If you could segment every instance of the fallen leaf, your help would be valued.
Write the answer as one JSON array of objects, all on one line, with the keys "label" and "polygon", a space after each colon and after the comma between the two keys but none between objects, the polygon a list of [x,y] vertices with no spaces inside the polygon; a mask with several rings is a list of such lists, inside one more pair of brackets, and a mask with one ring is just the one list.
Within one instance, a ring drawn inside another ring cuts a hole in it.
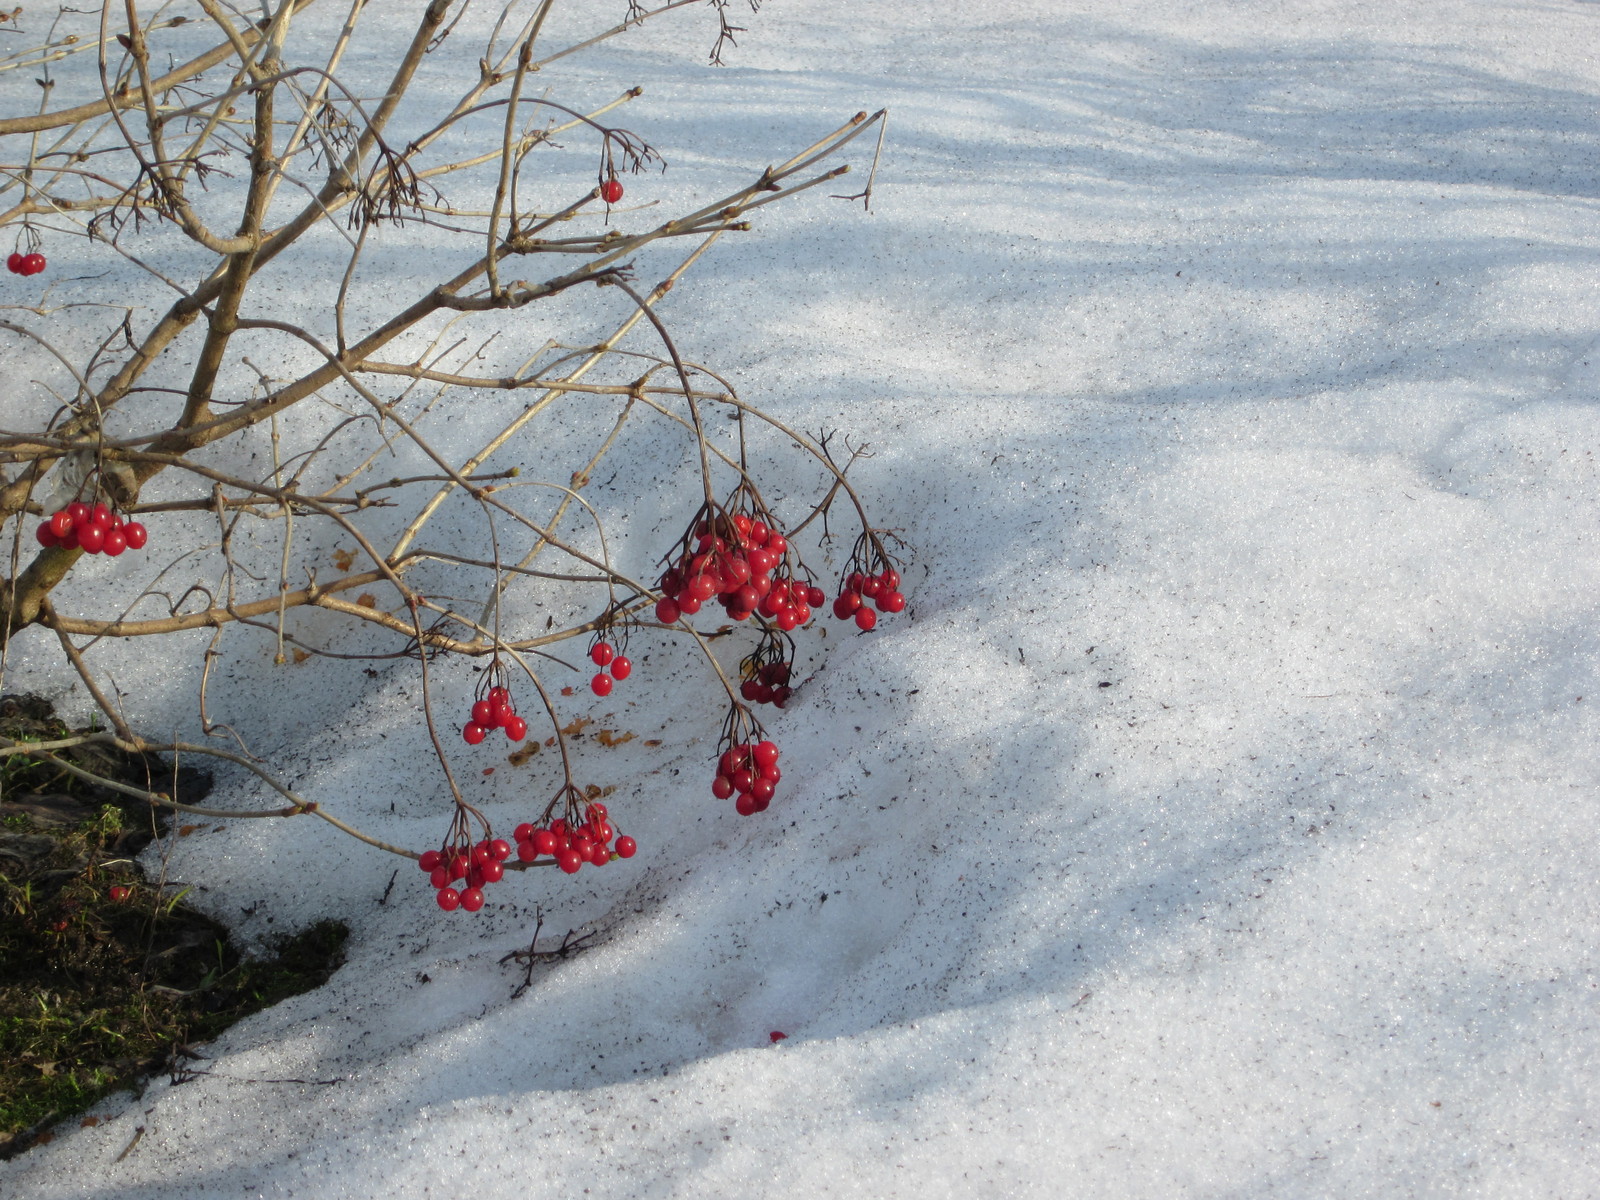
[{"label": "fallen leaf", "polygon": [[569,725],[561,729],[562,735],[569,737],[581,736],[584,729],[593,722],[593,718],[587,717],[575,718]]},{"label": "fallen leaf", "polygon": [[204,827],[198,824],[187,824],[180,826],[178,832],[180,837],[187,837]]},{"label": "fallen leaf", "polygon": [[341,571],[349,571],[354,562],[356,556],[354,551],[340,549],[334,551],[332,557],[336,568]]},{"label": "fallen leaf", "polygon": [[101,1118],[94,1116],[87,1116],[81,1122],[79,1127],[92,1127],[96,1126],[100,1123]]},{"label": "fallen leaf", "polygon": [[357,604],[364,607],[373,608],[377,608],[377,599],[371,592],[363,592],[357,598]]},{"label": "fallen leaf", "polygon": [[514,766],[521,766],[540,750],[539,742],[529,742],[523,747],[512,753],[508,756],[508,762]]},{"label": "fallen leaf", "polygon": [[568,698],[574,694],[574,688],[571,686],[564,686],[561,690],[561,695]]},{"label": "fallen leaf", "polygon": [[297,648],[293,652],[293,660],[296,665],[302,664],[311,657],[310,653],[301,649]]},{"label": "fallen leaf", "polygon": [[648,747],[660,747],[663,743],[661,739],[647,739],[642,744]]},{"label": "fallen leaf", "polygon": [[627,732],[618,736],[608,729],[602,729],[597,733],[596,738],[602,746],[611,747],[623,744],[634,739],[637,735],[632,732]]}]

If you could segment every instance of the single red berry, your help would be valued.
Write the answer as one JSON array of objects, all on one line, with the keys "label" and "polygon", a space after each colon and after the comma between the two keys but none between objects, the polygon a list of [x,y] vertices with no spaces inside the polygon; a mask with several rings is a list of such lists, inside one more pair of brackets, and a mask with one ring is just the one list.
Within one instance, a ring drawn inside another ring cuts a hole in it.
[{"label": "single red berry", "polygon": [[579,853],[572,849],[567,849],[560,852],[557,856],[557,863],[562,871],[569,874],[574,874],[581,868],[583,860]]},{"label": "single red berry", "polygon": [[518,843],[517,857],[520,862],[531,863],[539,856],[539,852],[531,841],[524,841]]},{"label": "single red berry", "polygon": [[106,531],[102,526],[92,524],[86,527],[77,530],[77,538],[79,547],[87,553],[98,554],[103,549]]},{"label": "single red berry", "polygon": [[132,896],[132,887],[124,885],[114,885],[109,890],[109,898],[114,902],[121,903],[126,901]]},{"label": "single red berry", "polygon": [[883,571],[879,577],[885,590],[892,591],[898,590],[901,580],[899,572],[891,568]]},{"label": "single red berry", "polygon": [[519,716],[512,715],[504,724],[504,728],[509,739],[513,741],[521,741],[527,736],[527,721]]},{"label": "single red berry", "polygon": [[480,868],[482,883],[495,883],[501,881],[504,875],[504,867],[500,862],[492,860]]},{"label": "single red berry", "polygon": [[679,618],[681,611],[676,601],[670,598],[665,598],[657,603],[655,610],[657,620],[663,624],[674,624]]},{"label": "single red berry", "polygon": [[493,711],[494,707],[487,699],[475,701],[471,709],[471,721],[486,728],[491,727],[493,720]]},{"label": "single red berry", "polygon": [[738,814],[743,816],[752,815],[759,810],[754,796],[748,792],[742,792],[737,796],[735,807]]},{"label": "single red berry", "polygon": [[616,653],[614,648],[609,642],[601,641],[594,646],[590,652],[591,661],[597,666],[604,667],[611,663]]},{"label": "single red berry", "polygon": [[595,674],[591,682],[591,687],[594,694],[600,697],[606,697],[611,693],[613,686],[613,681],[611,677],[603,672]]},{"label": "single red berry", "polygon": [[538,854],[547,856],[552,855],[556,852],[558,845],[558,839],[555,834],[548,829],[539,829],[534,832],[531,843]]},{"label": "single red berry", "polygon": [[465,742],[471,745],[476,745],[482,743],[486,736],[486,729],[475,722],[469,722],[463,728],[462,735]]},{"label": "single red berry", "polygon": [[45,270],[46,266],[45,256],[35,251],[23,257],[22,264],[23,269],[20,273],[27,275],[35,275]]},{"label": "single red berry", "polygon": [[536,831],[536,827],[526,821],[517,825],[514,830],[514,840],[518,842],[530,841]]},{"label": "single red berry", "polygon": [[476,912],[483,907],[485,900],[484,895],[480,887],[470,886],[460,894],[460,907],[469,912]]},{"label": "single red berry", "polygon": [[440,908],[447,912],[453,911],[459,907],[462,899],[461,895],[453,888],[447,886],[439,889],[436,896],[436,900]]},{"label": "single red berry", "polygon": [[102,550],[106,555],[114,557],[119,556],[127,547],[125,531],[120,528],[113,527],[104,531]]},{"label": "single red berry", "polygon": [[71,513],[66,510],[61,510],[52,515],[49,519],[49,525],[58,539],[64,537],[72,530],[74,523]]},{"label": "single red berry", "polygon": [[906,602],[904,595],[898,591],[881,592],[876,601],[877,606],[880,611],[891,613],[898,613],[904,609]]},{"label": "single red berry", "polygon": [[25,256],[22,253],[13,251],[9,256],[7,262],[7,266],[9,271],[14,274],[24,274],[24,260]]},{"label": "single red berry", "polygon": [[140,550],[147,544],[147,530],[143,525],[137,522],[128,522],[122,529],[128,547],[135,550]]},{"label": "single red berry", "polygon": [[837,619],[844,620],[849,619],[861,606],[861,597],[856,591],[846,590],[834,601],[833,610]]},{"label": "single red berry", "polygon": [[426,873],[430,873],[440,865],[442,858],[440,851],[436,850],[430,850],[423,853],[419,859],[419,868]]},{"label": "single red berry", "polygon": [[775,556],[774,562],[780,560],[787,550],[788,546],[787,539],[780,533],[773,531],[770,535],[765,547],[769,553]]},{"label": "single red berry", "polygon": [[51,521],[45,521],[39,525],[36,531],[36,538],[43,547],[49,548],[57,546],[60,540],[55,532]]},{"label": "single red berry", "polygon": [[496,838],[490,842],[488,848],[493,861],[504,863],[511,855],[511,846],[503,839]]},{"label": "single red berry", "polygon": [[[687,590],[692,598],[703,603],[717,593],[716,581],[708,574],[703,572],[697,574],[690,579]],[[682,602],[680,598],[680,607]]]},{"label": "single red berry", "polygon": [[817,608],[821,606],[826,600],[826,593],[820,586],[811,586],[806,589],[806,600],[810,607]]},{"label": "single red berry", "polygon": [[732,796],[735,789],[729,775],[719,773],[714,778],[711,791],[717,799],[726,799]]},{"label": "single red berry", "polygon": [[67,506],[66,510],[75,527],[81,524],[87,520],[91,512],[89,506],[79,501],[74,501]]},{"label": "single red berry", "polygon": [[876,626],[877,614],[873,609],[863,606],[855,610],[854,621],[862,631],[870,631]]},{"label": "single red berry", "polygon": [[619,681],[627,679],[632,669],[632,662],[625,656],[617,656],[610,665],[610,670],[613,677]]},{"label": "single red berry", "polygon": [[637,852],[637,842],[630,836],[625,835],[616,839],[615,847],[617,855],[621,858],[631,858]]},{"label": "single red berry", "polygon": [[605,181],[601,186],[600,190],[602,199],[609,205],[614,205],[623,197],[624,191],[622,183],[614,177]]},{"label": "single red berry", "polygon": [[97,503],[92,508],[90,518],[92,523],[103,528],[110,528],[112,523],[112,514],[108,507],[102,503]]},{"label": "single red berry", "polygon": [[767,739],[756,745],[752,751],[752,756],[758,768],[765,774],[766,770],[775,765],[782,754],[776,744]]},{"label": "single red berry", "polygon": [[701,600],[686,592],[678,598],[678,605],[682,615],[693,616],[701,610],[702,604]]},{"label": "single red berry", "polygon": [[442,863],[433,868],[429,874],[431,884],[437,889],[445,888],[452,880],[452,874],[449,866]]}]

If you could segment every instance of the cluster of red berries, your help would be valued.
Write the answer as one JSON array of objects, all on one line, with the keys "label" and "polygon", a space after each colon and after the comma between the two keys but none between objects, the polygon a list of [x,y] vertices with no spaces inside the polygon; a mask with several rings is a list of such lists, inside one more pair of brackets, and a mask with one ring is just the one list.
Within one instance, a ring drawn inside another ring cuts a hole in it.
[{"label": "cluster of red berries", "polygon": [[780,752],[777,746],[768,739],[753,743],[746,741],[730,747],[721,754],[711,791],[720,800],[736,795],[735,808],[741,816],[763,811],[769,806],[781,777],[777,764]]},{"label": "cluster of red berries", "polygon": [[[419,859],[419,867],[430,876],[430,881],[437,890],[436,899],[439,907],[448,912],[461,908],[474,913],[483,907],[485,900],[483,888],[502,879],[504,875],[504,863],[512,854],[511,846],[502,839],[485,838],[474,845],[459,843],[441,849],[424,852]],[[451,885],[458,882],[464,884],[459,890]]]},{"label": "cluster of red berries", "polygon": [[602,669],[592,678],[591,687],[596,696],[605,697],[611,693],[614,683],[626,680],[631,673],[632,664],[630,659],[618,653],[616,648],[608,641],[600,640],[591,648],[589,657],[593,663]]},{"label": "cluster of red berries", "polygon": [[469,721],[463,728],[462,735],[465,742],[474,745],[482,743],[490,730],[503,729],[510,740],[516,742],[525,739],[528,729],[526,721],[516,714],[508,689],[503,686],[493,686],[473,704]]},{"label": "cluster of red berries", "polygon": [[840,620],[853,620],[862,631],[874,629],[878,614],[866,602],[872,600],[878,611],[893,614],[903,610],[907,600],[899,590],[900,574],[890,566],[876,575],[854,570],[844,578],[842,590],[833,605],[834,616]]},{"label": "cluster of red berries", "polygon": [[741,686],[740,693],[744,700],[759,704],[773,704],[781,709],[793,693],[790,686],[793,670],[792,663],[794,648],[793,640],[768,629],[755,650],[740,663]]},{"label": "cluster of red berries", "polygon": [[36,531],[37,541],[46,548],[80,549],[89,554],[104,553],[113,557],[120,555],[126,549],[140,550],[146,545],[148,537],[147,529],[139,522],[125,522],[103,503],[96,503],[92,507],[80,501],[74,501],[41,524]]},{"label": "cluster of red berries", "polygon": [[47,264],[45,256],[37,252],[24,254],[20,252],[14,252],[9,255],[7,262],[8,269],[11,273],[23,276],[30,276],[40,273],[45,270]]},{"label": "cluster of red berries", "polygon": [[655,607],[658,621],[671,625],[683,615],[696,615],[706,602],[716,598],[733,621],[745,621],[755,612],[771,618],[786,632],[809,622],[812,608],[824,602],[824,592],[786,575],[774,576],[788,553],[788,539],[768,523],[741,512],[731,518],[699,519],[693,527],[693,545],[687,536],[675,562],[661,575],[658,585],[663,597]]},{"label": "cluster of red berries", "polygon": [[637,851],[637,842],[630,836],[617,836],[604,803],[594,802],[585,805],[581,819],[556,818],[543,827],[524,822],[514,830],[519,860],[529,864],[542,857],[552,857],[563,872],[574,875],[585,863],[597,866],[608,864],[614,858],[632,858]]}]

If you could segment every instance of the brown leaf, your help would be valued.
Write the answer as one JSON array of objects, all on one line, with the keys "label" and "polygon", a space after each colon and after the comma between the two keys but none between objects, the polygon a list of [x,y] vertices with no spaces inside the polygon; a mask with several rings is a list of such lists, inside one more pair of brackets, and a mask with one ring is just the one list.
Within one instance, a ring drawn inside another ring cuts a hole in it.
[{"label": "brown leaf", "polygon": [[363,592],[357,598],[357,604],[363,607],[372,608],[377,608],[377,599],[371,592]]},{"label": "brown leaf", "polygon": [[349,571],[355,560],[356,555],[354,551],[339,549],[333,552],[332,558],[337,569],[341,571]]},{"label": "brown leaf", "polygon": [[570,686],[564,686],[561,690],[561,695],[568,698],[574,694],[574,688]]},{"label": "brown leaf", "polygon": [[101,1122],[101,1118],[94,1116],[89,1116],[82,1119],[79,1127],[92,1127],[96,1126]]},{"label": "brown leaf", "polygon": [[602,746],[611,747],[623,744],[634,739],[637,735],[631,731],[618,735],[608,729],[602,729],[597,733],[596,738]]},{"label": "brown leaf", "polygon": [[311,657],[310,653],[301,649],[295,648],[292,656],[295,664],[301,664]]},{"label": "brown leaf", "polygon": [[508,757],[508,762],[514,766],[524,765],[529,759],[539,751],[540,747],[538,742],[530,741],[526,745],[511,753]]},{"label": "brown leaf", "polygon": [[581,736],[585,728],[594,722],[592,717],[579,717],[560,730],[564,736],[573,737]]},{"label": "brown leaf", "polygon": [[198,824],[187,824],[179,827],[178,833],[180,837],[187,837],[204,827]]},{"label": "brown leaf", "polygon": [[661,739],[647,739],[642,744],[648,747],[660,747],[663,743]]}]

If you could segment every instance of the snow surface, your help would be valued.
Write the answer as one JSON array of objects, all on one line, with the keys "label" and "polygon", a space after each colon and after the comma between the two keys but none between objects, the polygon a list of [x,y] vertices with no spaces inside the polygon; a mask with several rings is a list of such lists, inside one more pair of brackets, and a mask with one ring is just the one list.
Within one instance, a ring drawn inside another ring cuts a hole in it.
[{"label": "snow surface", "polygon": [[[661,309],[682,346],[798,428],[841,427],[877,451],[857,472],[878,516],[914,546],[909,612],[867,637],[830,637],[799,700],[770,724],[787,769],[772,811],[747,821],[703,795],[713,734],[679,686],[646,684],[588,707],[652,738],[588,761],[643,848],[635,861],[567,879],[516,877],[476,919],[438,914],[413,870],[379,906],[395,860],[295,822],[247,822],[178,844],[171,869],[252,939],[329,914],[353,923],[349,962],[326,987],[245,1021],[208,1048],[207,1077],[102,1104],[103,1120],[0,1167],[5,1197],[664,1196],[1591,1196],[1600,1193],[1600,1038],[1596,526],[1600,516],[1600,159],[1600,4],[1569,0],[912,4],[904,0],[770,0],[721,71],[704,67],[705,22],[641,33],[549,69],[579,93],[646,87],[626,119],[668,155],[661,188],[728,188],[860,109],[892,110],[873,214],[818,197],[777,210],[699,265]],[[330,667],[258,718],[300,788],[381,837],[425,845],[441,813],[408,664],[351,694]],[[526,995],[502,955],[526,943],[537,904],[554,929],[598,930],[597,949],[540,970]],[[184,668],[114,658],[128,700],[175,724],[194,690]],[[65,687],[36,641],[6,684]],[[681,679],[690,659],[661,644],[659,679]],[[239,649],[238,680],[278,679]],[[255,790],[235,781],[215,801],[248,805]],[[509,792],[490,807],[497,821],[522,819]]]}]

